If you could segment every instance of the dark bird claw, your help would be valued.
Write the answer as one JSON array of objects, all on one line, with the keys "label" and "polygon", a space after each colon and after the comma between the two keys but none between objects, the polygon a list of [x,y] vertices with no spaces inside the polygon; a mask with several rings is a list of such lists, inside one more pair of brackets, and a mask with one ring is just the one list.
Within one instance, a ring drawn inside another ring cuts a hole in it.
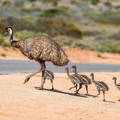
[{"label": "dark bird claw", "polygon": [[43,88],[41,87],[35,87],[36,90],[43,90]]},{"label": "dark bird claw", "polygon": [[27,77],[23,83],[24,84],[28,82],[30,78],[31,77]]}]

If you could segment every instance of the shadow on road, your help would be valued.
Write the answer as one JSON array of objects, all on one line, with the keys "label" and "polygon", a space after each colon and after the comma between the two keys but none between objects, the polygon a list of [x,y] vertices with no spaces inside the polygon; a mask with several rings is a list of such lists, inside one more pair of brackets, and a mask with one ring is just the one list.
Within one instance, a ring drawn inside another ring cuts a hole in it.
[{"label": "shadow on road", "polygon": [[[78,97],[82,97],[87,98],[87,96],[82,94],[78,94],[66,92],[55,89],[56,90],[47,89],[43,89],[46,91],[54,92],[57,93],[69,95]],[[37,88],[37,90],[38,90],[38,89]]]}]

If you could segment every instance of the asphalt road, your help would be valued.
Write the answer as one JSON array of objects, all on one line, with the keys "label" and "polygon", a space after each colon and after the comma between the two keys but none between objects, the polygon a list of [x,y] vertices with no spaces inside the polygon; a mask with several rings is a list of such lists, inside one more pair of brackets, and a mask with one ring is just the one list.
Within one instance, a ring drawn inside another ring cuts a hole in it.
[{"label": "asphalt road", "polygon": [[[33,61],[27,60],[0,60],[0,74],[18,73],[23,73],[36,72],[39,68],[39,64]],[[76,65],[78,69],[78,72],[120,72],[120,64],[97,64],[81,63],[75,63],[71,62],[73,63],[69,63],[67,66],[70,67],[73,65]],[[65,66],[63,67],[58,67],[49,62],[50,63],[46,63],[47,69],[48,69],[54,72],[65,72],[64,68],[67,67]]]}]

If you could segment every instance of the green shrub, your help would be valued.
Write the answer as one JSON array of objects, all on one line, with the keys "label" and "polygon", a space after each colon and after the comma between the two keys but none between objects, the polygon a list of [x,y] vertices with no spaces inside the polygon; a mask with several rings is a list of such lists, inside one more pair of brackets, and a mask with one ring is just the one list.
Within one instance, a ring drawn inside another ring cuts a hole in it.
[{"label": "green shrub", "polygon": [[105,11],[105,12],[93,15],[91,14],[92,19],[96,21],[97,22],[107,24],[120,24],[120,15],[118,11],[114,11],[110,10],[109,11]]},{"label": "green shrub", "polygon": [[2,2],[2,6],[6,6],[11,5],[11,1],[7,0],[6,0]]},{"label": "green shrub", "polygon": [[100,43],[102,47],[101,46],[101,51],[103,51],[115,53],[120,53],[120,42],[119,41],[107,40],[103,41],[105,40],[101,41]]},{"label": "green shrub", "polygon": [[18,30],[23,30],[28,29],[26,30],[31,30],[35,28],[34,24],[33,24],[28,21],[21,18],[10,16],[12,17],[6,17],[8,18],[1,20],[3,21],[7,21],[8,26],[12,26],[16,32],[17,29]]},{"label": "green shrub", "polygon": [[6,54],[4,53],[0,53],[1,58],[2,57],[6,57]]},{"label": "green shrub", "polygon": [[42,10],[39,8],[28,8],[30,9],[26,8],[28,9],[23,8],[22,10],[21,8],[22,12],[29,13],[40,12]]},{"label": "green shrub", "polygon": [[0,46],[8,46],[8,45],[5,41],[2,35],[0,35]]},{"label": "green shrub", "polygon": [[100,1],[101,0],[91,0],[91,2],[93,5],[97,5]]},{"label": "green shrub", "polygon": [[7,25],[7,24],[1,21],[0,22],[0,33],[2,34],[4,29]]},{"label": "green shrub", "polygon": [[99,58],[105,59],[107,58],[98,53],[97,56]]},{"label": "green shrub", "polygon": [[30,2],[35,2],[37,0],[26,0]]},{"label": "green shrub", "polygon": [[23,31],[16,32],[15,35],[16,37],[20,39],[33,36],[37,35],[37,33],[32,31],[23,30]]},{"label": "green shrub", "polygon": [[74,37],[81,37],[82,35],[81,31],[77,28],[74,24],[70,23],[69,22],[62,19],[52,18],[42,18],[37,21],[38,30],[40,30],[40,32],[44,32],[52,36],[63,35],[68,35]]},{"label": "green shrub", "polygon": [[42,11],[44,12],[40,15],[43,17],[53,17],[62,15],[63,16],[69,16],[68,12],[67,14],[67,9],[63,7],[62,8],[56,7],[54,7],[49,9]]},{"label": "green shrub", "polygon": [[40,0],[43,2],[50,3],[59,2],[61,0]]}]

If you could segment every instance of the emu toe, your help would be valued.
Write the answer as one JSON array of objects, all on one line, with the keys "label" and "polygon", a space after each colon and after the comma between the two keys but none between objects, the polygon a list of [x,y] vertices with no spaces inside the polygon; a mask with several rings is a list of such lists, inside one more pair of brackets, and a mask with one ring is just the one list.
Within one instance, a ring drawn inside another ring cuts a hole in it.
[{"label": "emu toe", "polygon": [[117,100],[120,102],[120,99]]},{"label": "emu toe", "polygon": [[43,90],[43,88],[41,87],[35,87],[35,89],[39,90]]},{"label": "emu toe", "polygon": [[71,90],[71,88],[68,89]]},{"label": "emu toe", "polygon": [[104,102],[106,102],[105,98],[103,101]]},{"label": "emu toe", "polygon": [[28,82],[30,78],[31,77],[26,77],[25,81],[22,83],[24,84]]},{"label": "emu toe", "polygon": [[52,88],[49,90],[54,91],[54,88]]}]

